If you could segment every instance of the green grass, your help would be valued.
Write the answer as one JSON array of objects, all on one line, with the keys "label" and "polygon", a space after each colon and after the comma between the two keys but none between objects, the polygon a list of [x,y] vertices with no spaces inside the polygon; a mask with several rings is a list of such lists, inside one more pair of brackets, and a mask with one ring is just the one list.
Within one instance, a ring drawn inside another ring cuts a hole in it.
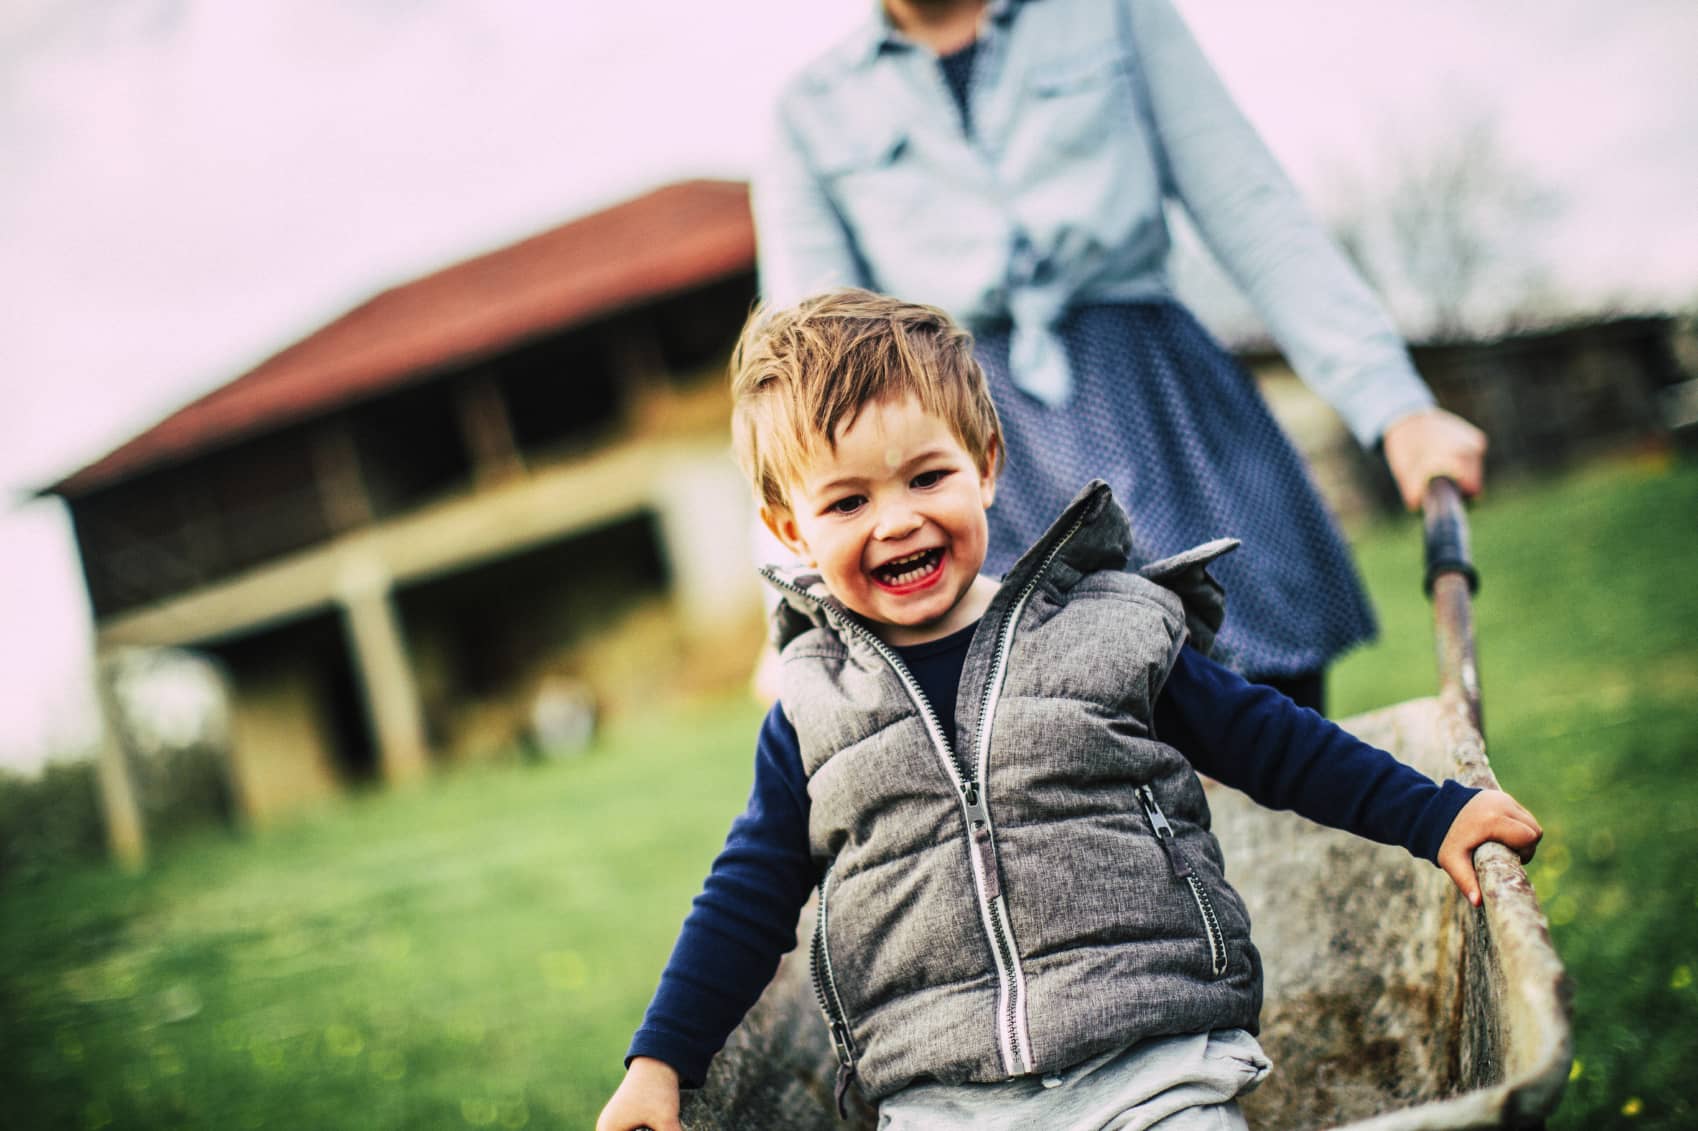
[{"label": "green grass", "polygon": [[623,729],[607,746],[573,762],[458,772],[419,790],[359,797],[283,829],[240,840],[214,836],[176,846],[140,879],[94,869],[0,897],[0,1127],[444,1128],[586,1127],[620,1076],[619,1058],[704,868],[746,792],[757,710],[740,706],[700,709]]},{"label": "green grass", "polygon": [[[461,771],[418,789],[357,797],[272,832],[179,840],[140,878],[91,868],[0,891],[0,1128],[586,1128],[618,1076],[618,1059],[703,870],[746,791],[757,710],[735,703],[663,713],[618,729],[603,748],[572,762]],[[1698,1048],[1697,927],[1698,786],[1690,764],[1698,745],[1698,467],[1604,465],[1557,481],[1502,490],[1475,510],[1474,543],[1484,582],[1477,613],[1492,756],[1501,781],[1539,814],[1550,832],[1533,872],[1576,987],[1577,1072],[1554,1126],[1684,1127],[1693,1121],[1690,1076]],[[1385,642],[1340,664],[1332,688],[1338,713],[1431,693],[1433,665],[1413,521],[1377,528],[1360,542],[1361,563],[1381,610]]]}]

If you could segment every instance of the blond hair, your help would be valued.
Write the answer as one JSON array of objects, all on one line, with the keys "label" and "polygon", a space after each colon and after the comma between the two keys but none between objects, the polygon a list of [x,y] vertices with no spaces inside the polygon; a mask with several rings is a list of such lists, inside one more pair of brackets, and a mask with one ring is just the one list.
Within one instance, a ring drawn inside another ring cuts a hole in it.
[{"label": "blond hair", "polygon": [[815,295],[789,308],[753,312],[732,355],[733,439],[738,462],[760,500],[769,507],[788,507],[788,487],[799,482],[805,463],[823,447],[834,452],[840,429],[849,428],[865,405],[912,395],[924,410],[945,422],[983,474],[995,475],[1002,446],[1001,428],[982,370],[972,355],[972,336],[938,308],[894,299],[861,289],[846,288]]}]

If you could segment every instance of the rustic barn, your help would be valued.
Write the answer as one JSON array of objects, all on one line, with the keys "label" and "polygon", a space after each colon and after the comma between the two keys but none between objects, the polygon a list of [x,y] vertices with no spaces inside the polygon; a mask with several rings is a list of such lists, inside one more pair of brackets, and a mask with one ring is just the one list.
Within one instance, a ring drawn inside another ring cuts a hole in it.
[{"label": "rustic barn", "polygon": [[410,779],[437,761],[469,757],[524,741],[552,689],[568,688],[617,711],[663,680],[746,663],[758,642],[758,599],[746,556],[746,496],[728,452],[724,376],[729,349],[754,297],[753,235],[744,185],[699,180],[670,186],[383,292],[52,486],[74,521],[101,654],[132,645],[190,647],[220,660],[233,702],[231,775],[241,810],[259,822],[361,781]]}]

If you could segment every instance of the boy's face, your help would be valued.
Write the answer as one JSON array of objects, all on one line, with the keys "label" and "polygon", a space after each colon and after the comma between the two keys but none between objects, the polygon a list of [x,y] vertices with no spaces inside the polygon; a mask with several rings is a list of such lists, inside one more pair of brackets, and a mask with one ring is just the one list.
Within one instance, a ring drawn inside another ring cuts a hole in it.
[{"label": "boy's face", "polygon": [[[804,561],[819,569],[830,592],[847,607],[867,620],[886,641],[900,646],[935,639],[969,625],[982,614],[996,585],[979,577],[987,546],[986,510],[994,498],[994,477],[982,472],[945,421],[924,411],[913,397],[869,403],[838,437],[835,452],[821,448],[789,486],[789,508],[763,508],[762,516],[773,533]],[[994,451],[985,462],[994,467]]]}]

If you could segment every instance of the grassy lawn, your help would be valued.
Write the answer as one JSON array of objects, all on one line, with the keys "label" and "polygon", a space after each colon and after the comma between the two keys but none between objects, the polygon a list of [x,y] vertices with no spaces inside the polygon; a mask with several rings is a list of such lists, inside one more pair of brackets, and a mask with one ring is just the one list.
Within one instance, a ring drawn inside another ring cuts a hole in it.
[{"label": "grassy lawn", "polygon": [[[273,832],[180,840],[141,878],[94,868],[0,894],[0,1128],[455,1128],[586,1127],[619,1074],[618,1060],[702,871],[746,789],[757,710],[741,704],[706,704],[630,723],[578,761],[457,772],[416,790],[357,797]],[[1689,762],[1698,752],[1698,467],[1640,463],[1601,466],[1556,482],[1503,489],[1475,511],[1475,547],[1484,582],[1477,614],[1492,755],[1501,780],[1544,819],[1549,834],[1533,872],[1576,986],[1577,1070],[1555,1126],[1685,1127],[1693,1122],[1691,1065],[1698,1050],[1697,925],[1698,785]],[[1362,540],[1361,561],[1382,613],[1385,643],[1347,659],[1333,681],[1339,713],[1430,693],[1433,668],[1414,523],[1399,521]]]},{"label": "grassy lawn", "polygon": [[619,1058],[704,868],[746,792],[757,711],[740,705],[696,710],[625,728],[604,747],[574,762],[463,771],[413,791],[360,797],[288,827],[238,840],[218,835],[175,845],[149,874],[135,880],[97,869],[0,896],[0,1128],[454,1128],[587,1127],[620,1075]]}]

